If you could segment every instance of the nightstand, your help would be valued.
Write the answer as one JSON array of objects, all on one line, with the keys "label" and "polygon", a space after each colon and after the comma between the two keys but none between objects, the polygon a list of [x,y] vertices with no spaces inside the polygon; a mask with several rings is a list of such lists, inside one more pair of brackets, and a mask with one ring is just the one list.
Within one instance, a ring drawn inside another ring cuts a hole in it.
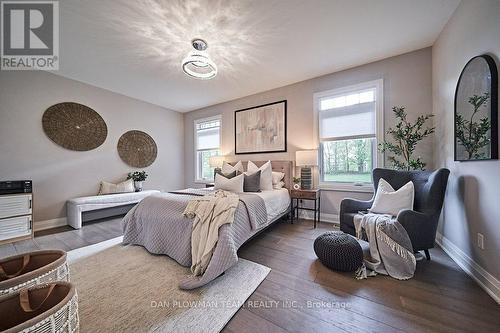
[{"label": "nightstand", "polygon": [[[321,189],[304,190],[300,189],[301,190],[290,189],[291,205],[291,222],[293,222],[295,215],[298,219],[299,210],[303,210],[314,211],[314,228],[316,228],[316,224],[320,219],[320,205]],[[299,207],[299,200],[305,200],[314,201],[314,208]]]}]

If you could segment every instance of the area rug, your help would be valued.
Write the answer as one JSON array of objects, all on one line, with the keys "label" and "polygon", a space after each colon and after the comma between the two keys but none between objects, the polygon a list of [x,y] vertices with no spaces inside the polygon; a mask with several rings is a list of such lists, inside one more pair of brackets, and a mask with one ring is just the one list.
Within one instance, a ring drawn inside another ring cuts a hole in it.
[{"label": "area rug", "polygon": [[167,256],[153,255],[140,246],[121,245],[121,236],[111,240],[68,252],[71,280],[75,284],[79,298],[80,332],[219,332],[227,323],[270,272],[270,268],[242,259],[222,276],[201,288],[187,291],[178,289],[179,281],[189,273],[189,268],[183,267]]}]

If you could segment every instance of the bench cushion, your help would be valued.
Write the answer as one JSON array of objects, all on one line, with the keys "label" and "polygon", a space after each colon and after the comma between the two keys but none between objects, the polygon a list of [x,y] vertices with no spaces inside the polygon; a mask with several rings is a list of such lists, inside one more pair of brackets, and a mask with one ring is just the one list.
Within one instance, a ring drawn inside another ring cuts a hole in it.
[{"label": "bench cushion", "polygon": [[81,197],[68,200],[69,204],[79,205],[86,204],[106,204],[111,203],[122,204],[126,204],[135,201],[139,201],[148,196],[155,194],[159,194],[161,191],[153,190],[145,190],[147,191],[125,193],[111,194],[93,196]]},{"label": "bench cushion", "polygon": [[91,196],[75,198],[67,201],[67,216],[68,224],[74,228],[77,229],[81,228],[82,224],[82,212],[102,209],[138,203],[143,199],[151,195],[160,194],[161,192],[157,190],[145,190],[147,191],[114,194]]}]

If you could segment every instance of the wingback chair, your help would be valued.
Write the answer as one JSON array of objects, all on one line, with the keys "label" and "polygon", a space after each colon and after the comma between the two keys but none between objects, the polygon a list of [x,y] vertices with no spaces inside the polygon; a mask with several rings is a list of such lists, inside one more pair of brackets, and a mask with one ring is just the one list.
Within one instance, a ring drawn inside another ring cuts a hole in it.
[{"label": "wingback chair", "polygon": [[[376,192],[380,178],[385,179],[396,190],[411,180],[414,184],[415,190],[414,205],[413,210],[403,210],[398,214],[397,219],[406,230],[412,243],[414,251],[424,250],[427,260],[430,260],[430,255],[428,249],[433,248],[436,235],[437,226],[443,203],[449,174],[450,170],[442,168],[433,172],[427,171],[400,171],[388,169],[377,168],[373,170],[374,194]],[[346,199],[342,200],[340,208],[340,229],[345,232],[350,234],[355,235],[355,229],[353,221],[353,217],[360,211],[365,211],[371,207],[373,203],[373,198],[369,201],[363,201],[351,199]]]}]

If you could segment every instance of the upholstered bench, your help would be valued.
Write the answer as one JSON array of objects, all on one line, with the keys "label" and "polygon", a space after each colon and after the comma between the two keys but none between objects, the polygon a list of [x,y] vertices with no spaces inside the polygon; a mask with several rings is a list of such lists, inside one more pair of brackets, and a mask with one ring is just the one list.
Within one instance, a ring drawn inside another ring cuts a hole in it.
[{"label": "upholstered bench", "polygon": [[135,204],[148,196],[161,193],[159,190],[146,190],[145,191],[137,192],[113,194],[100,195],[75,198],[67,201],[67,219],[69,225],[76,229],[80,229],[82,226],[82,213],[89,211],[100,210],[108,208],[123,206]]}]

